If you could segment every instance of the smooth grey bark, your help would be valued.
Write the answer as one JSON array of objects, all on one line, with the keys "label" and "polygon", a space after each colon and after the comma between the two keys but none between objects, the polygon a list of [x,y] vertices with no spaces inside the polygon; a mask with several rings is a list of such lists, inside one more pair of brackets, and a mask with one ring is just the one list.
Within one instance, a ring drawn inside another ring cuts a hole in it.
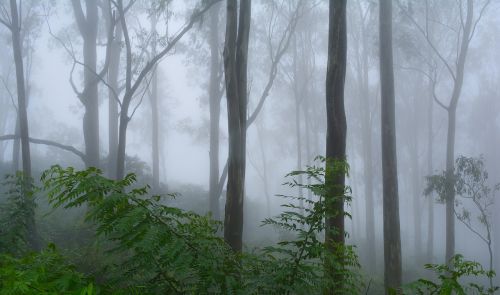
[{"label": "smooth grey bark", "polygon": [[462,41],[460,47],[456,65],[456,73],[454,81],[453,90],[450,102],[447,108],[448,114],[447,145],[446,143],[446,181],[447,185],[446,208],[446,263],[449,264],[451,259],[455,253],[455,217],[454,213],[455,199],[454,174],[454,169],[456,122],[456,112],[463,84],[465,64],[471,36],[473,21],[473,0],[467,0],[467,12],[466,21],[463,30]]},{"label": "smooth grey bark", "polygon": [[388,294],[390,288],[400,288],[402,281],[401,246],[399,208],[397,163],[396,146],[395,105],[394,75],[393,66],[392,31],[392,0],[380,0],[379,14],[380,54],[381,107],[381,126],[382,160],[383,196],[383,220],[384,254],[384,278],[386,294]]},{"label": "smooth grey bark", "polygon": [[[277,75],[280,62],[285,53],[288,49],[290,45],[292,36],[301,15],[300,14],[301,8],[304,2],[300,0],[289,23],[279,41],[279,45],[276,49],[272,58],[273,62],[271,64],[268,78],[263,91],[254,110],[248,117],[246,121],[246,129],[248,129],[256,119],[262,110],[265,102],[270,93]],[[221,195],[228,173],[228,165],[229,159],[227,159],[222,173],[219,180],[217,195],[217,199]]]},{"label": "smooth grey bark", "polygon": [[[410,143],[409,150],[410,156],[411,194],[413,211],[414,245],[415,261],[417,264],[421,262],[422,252],[422,236],[421,232],[422,228],[421,215],[422,210],[420,201],[422,197],[422,187],[419,163],[418,158],[419,150],[417,137],[418,131],[418,125],[414,125],[413,136],[410,136]],[[416,102],[413,105],[413,122],[418,122],[416,111],[417,109]],[[414,102],[418,98],[414,97]]]},{"label": "smooth grey bark", "polygon": [[16,0],[10,0],[11,18],[11,29],[12,45],[15,65],[16,73],[17,97],[18,99],[18,112],[19,132],[21,143],[21,152],[23,172],[25,177],[31,178],[31,161],[29,139],[29,134],[27,110],[26,99],[26,91],[25,84],[24,67],[22,55],[21,36],[21,21],[18,13],[17,2]]},{"label": "smooth grey bark", "polygon": [[[427,167],[428,175],[433,175],[433,117],[434,103],[432,95],[432,88],[433,82],[429,78],[429,100],[427,108],[427,113],[428,117],[427,120],[428,124],[427,135]],[[429,195],[427,201],[428,222],[427,235],[427,259],[428,263],[432,263],[434,254],[434,195]]]},{"label": "smooth grey bark", "polygon": [[360,84],[361,104],[361,110],[362,118],[361,123],[362,143],[363,165],[364,192],[365,202],[365,227],[367,240],[366,247],[370,252],[367,256],[367,268],[374,271],[376,264],[376,259],[377,253],[375,243],[375,235],[374,192],[373,177],[374,179],[373,168],[372,117],[371,110],[372,105],[371,100],[371,96],[369,92],[369,83],[368,44],[367,27],[360,2],[356,0],[357,8],[361,22],[360,26],[361,40],[360,46],[361,46],[360,54],[361,54],[359,69],[357,70],[358,80]]},{"label": "smooth grey bark", "polygon": [[[151,110],[152,137],[151,148],[152,170],[152,178],[153,176],[152,188],[155,193],[159,192],[160,183],[159,168],[160,161],[159,146],[159,124],[158,101],[158,82],[157,67],[155,66],[152,71],[151,84],[150,100]],[[156,12],[153,12],[151,18],[151,30],[155,37],[153,38],[151,46],[152,56],[156,56],[157,52],[156,28],[157,24],[157,17]]]},{"label": "smooth grey bark", "polygon": [[[302,143],[301,120],[301,104],[304,98],[302,94],[304,85],[303,86],[304,77],[298,72],[303,73],[304,69],[300,68],[298,57],[297,42],[297,37],[295,36],[293,43],[293,73],[292,86],[294,102],[295,112],[295,126],[296,148],[296,170],[298,171],[302,170]],[[303,197],[303,188],[301,185],[297,187],[299,197]],[[298,178],[298,184],[303,184],[303,175],[299,173]],[[301,198],[299,201],[299,207],[304,208],[304,203]],[[301,209],[302,214],[303,213],[303,209]]]},{"label": "smooth grey bark", "polygon": [[[327,192],[325,199],[326,206],[325,229],[325,243],[328,250],[338,259],[338,264],[343,265],[342,256],[336,255],[338,247],[343,250],[345,239],[344,203],[345,175],[344,170],[338,171],[336,160],[344,162],[346,158],[346,137],[347,127],[344,103],[344,94],[346,70],[347,50],[346,7],[346,0],[329,0],[328,56],[326,78],[326,105],[327,123],[326,146],[326,171],[325,180]],[[327,279],[333,281],[335,289],[324,292],[330,294],[338,294],[343,290],[342,286],[344,277],[342,273],[326,260],[325,268]]]},{"label": "smooth grey bark", "polygon": [[86,165],[89,167],[99,167],[99,114],[98,91],[98,86],[96,82],[97,52],[97,48],[98,14],[98,7],[97,0],[85,0],[85,14],[84,14],[80,0],[72,0],[72,4],[77,25],[83,40],[83,50],[84,76],[84,89],[81,94],[81,100],[85,109],[83,120],[83,129],[85,145],[85,149],[87,156],[87,161]]},{"label": "smooth grey bark", "polygon": [[211,8],[209,17],[210,17],[208,42],[210,47],[210,69],[209,92],[209,106],[210,128],[209,159],[209,204],[212,217],[216,220],[220,220],[221,217],[219,201],[220,197],[219,186],[219,145],[220,123],[220,104],[223,93],[221,89],[222,75],[221,71],[222,65],[222,59],[220,47],[219,28],[219,18],[221,5],[218,3]]},{"label": "smooth grey bark", "polygon": [[[18,111],[19,133],[21,144],[21,151],[23,175],[25,177],[23,187],[23,194],[30,195],[32,178],[30,149],[28,119],[27,110],[24,66],[22,54],[21,27],[22,20],[18,10],[18,5],[16,0],[10,0],[10,23],[8,27],[11,33],[12,45],[15,66],[17,93]],[[29,216],[26,222],[28,231],[28,235],[27,239],[31,249],[37,251],[39,248],[39,243],[34,216]]]},{"label": "smooth grey bark", "polygon": [[[109,86],[108,91],[108,152],[107,175],[112,179],[116,179],[116,168],[118,137],[118,128],[119,108],[118,104],[119,82],[118,82],[120,63],[121,53],[122,33],[121,26],[116,26],[114,29],[114,36],[110,49],[109,66],[107,80]],[[108,30],[112,25],[112,21],[110,18],[111,14],[107,12],[106,23]]]},{"label": "smooth grey bark", "polygon": [[[305,146],[306,165],[311,167],[313,155],[311,151],[312,150],[311,143],[311,135],[310,135],[312,131],[310,125],[310,117],[309,104],[305,104],[303,108],[302,107],[304,119]],[[309,188],[307,191],[307,199],[308,201],[312,201],[312,196],[313,198],[312,192]],[[307,178],[307,183],[306,183],[309,187],[312,183],[311,178]],[[311,209],[311,204],[309,204],[308,209]]]},{"label": "smooth grey bark", "polygon": [[243,218],[244,185],[245,181],[246,147],[247,109],[247,72],[248,46],[251,17],[251,0],[240,0],[238,14],[238,0],[228,0],[226,7],[226,30],[224,54],[224,67],[226,86],[228,121],[229,145],[227,190],[226,197],[224,228],[224,238],[234,252],[241,252],[242,248]]},{"label": "smooth grey bark", "polygon": [[257,124],[257,133],[259,144],[259,149],[262,160],[262,170],[261,177],[263,181],[264,191],[266,199],[266,204],[267,216],[271,218],[271,196],[269,190],[269,185],[268,181],[269,177],[268,178],[267,159],[266,154],[264,146],[264,141],[262,121],[261,119]]}]

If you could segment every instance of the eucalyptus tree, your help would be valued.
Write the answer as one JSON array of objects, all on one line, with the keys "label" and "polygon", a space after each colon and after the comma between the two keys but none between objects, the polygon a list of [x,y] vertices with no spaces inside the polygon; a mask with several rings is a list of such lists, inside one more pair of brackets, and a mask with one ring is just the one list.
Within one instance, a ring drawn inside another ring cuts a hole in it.
[{"label": "eucalyptus tree", "polygon": [[361,152],[363,163],[363,169],[365,213],[366,248],[371,252],[366,256],[367,260],[367,268],[373,270],[376,264],[375,227],[375,205],[374,198],[375,184],[374,186],[373,133],[372,127],[374,119],[373,109],[375,97],[370,91],[371,82],[370,77],[370,72],[372,65],[371,51],[375,51],[373,47],[369,42],[373,34],[369,29],[376,21],[375,4],[369,1],[358,0],[350,2],[348,6],[353,15],[350,19],[350,25],[352,29],[349,32],[353,43],[349,46],[352,58],[350,63],[355,81],[356,93],[359,99],[359,107],[361,111],[360,131],[361,143]]},{"label": "eucalyptus tree", "polygon": [[220,208],[219,203],[220,191],[219,187],[224,184],[220,185],[219,150],[220,141],[219,137],[220,131],[220,105],[223,94],[223,89],[221,85],[223,77],[222,68],[222,57],[220,45],[220,18],[221,4],[217,3],[211,8],[210,13],[208,40],[210,51],[210,63],[209,94],[210,137],[209,150],[210,165],[209,172],[209,196],[210,212],[212,212],[214,219],[220,220]]},{"label": "eucalyptus tree", "polygon": [[[26,107],[28,108],[30,99],[32,92],[32,77],[31,79],[33,64],[33,57],[35,49],[35,44],[40,32],[41,24],[40,9],[49,7],[52,3],[50,1],[42,4],[36,1],[27,1],[22,4],[23,8],[19,10],[21,21],[21,46],[23,51],[22,54],[24,64]],[[14,132],[16,136],[14,142],[12,152],[12,163],[13,171],[19,170],[20,138],[20,124],[19,115],[18,113],[16,120]]]},{"label": "eucalyptus tree", "polygon": [[241,252],[242,248],[243,216],[244,187],[245,181],[247,110],[247,71],[248,51],[251,16],[251,0],[241,0],[238,5],[238,0],[227,0],[226,11],[226,31],[224,53],[224,67],[227,103],[229,141],[228,174],[224,226],[224,238],[234,252]]},{"label": "eucalyptus tree", "polygon": [[[325,228],[325,246],[341,261],[335,262],[343,267],[343,255],[338,255],[339,249],[344,250],[345,238],[344,208],[345,182],[346,171],[337,164],[346,161],[346,138],[347,126],[344,105],[344,95],[347,55],[346,0],[329,0],[329,7],[328,54],[326,78],[326,104],[327,124],[326,147],[326,169],[325,181],[327,189],[325,199],[326,205]],[[339,275],[330,261],[326,263],[326,273],[329,279],[334,280],[335,285],[342,285],[343,278],[342,271]],[[340,291],[330,290],[334,295]]]},{"label": "eucalyptus tree", "polygon": [[121,26],[115,25],[113,15],[110,10],[112,6],[110,0],[105,1],[101,7],[105,11],[104,16],[105,23],[107,30],[113,30],[114,38],[110,42],[110,51],[109,66],[106,79],[108,86],[108,148],[107,171],[108,177],[115,179],[118,138],[118,127],[119,107],[117,99],[117,95],[120,93],[122,88],[119,82],[122,47],[122,35]]},{"label": "eucalyptus tree", "polygon": [[[155,66],[151,74],[151,79],[149,93],[151,112],[151,127],[152,125],[151,143],[152,178],[153,176],[152,185],[153,191],[158,192],[160,185],[159,167],[160,161],[159,129],[158,90],[158,73],[157,66]],[[158,39],[157,25],[159,16],[157,12],[162,10],[156,8],[153,4],[149,10],[151,30],[152,37],[149,48],[149,56],[151,57],[157,55]]]},{"label": "eucalyptus tree", "polygon": [[[28,201],[31,194],[31,179],[32,175],[28,120],[27,109],[27,103],[25,81],[25,67],[23,59],[22,32],[22,25],[23,21],[20,6],[16,0],[9,0],[9,9],[2,3],[0,7],[3,13],[0,18],[0,23],[6,27],[10,33],[15,67],[17,96],[17,107],[19,126],[19,131],[21,142],[22,168],[24,180],[22,188],[23,195]],[[32,249],[36,250],[39,248],[34,217],[32,214],[26,222],[30,237],[28,241]]]},{"label": "eucalyptus tree", "polygon": [[97,37],[99,21],[99,13],[98,0],[85,0],[85,12],[80,0],[72,0],[71,2],[73,9],[76,22],[83,41],[83,70],[84,74],[83,89],[80,93],[77,91],[79,98],[85,109],[83,120],[83,132],[85,144],[85,150],[87,157],[87,166],[99,167],[99,112],[98,89],[98,80],[96,80],[97,64]]},{"label": "eucalyptus tree", "polygon": [[[264,81],[264,87],[259,94],[257,102],[253,110],[247,113],[247,106],[249,102],[247,90],[247,84],[246,61],[248,57],[248,43],[250,27],[250,14],[251,6],[248,0],[241,0],[239,10],[239,17],[235,10],[238,2],[229,0],[226,7],[226,31],[224,55],[224,68],[226,87],[226,95],[228,100],[229,156],[220,178],[218,191],[214,196],[219,197],[227,176],[227,186],[225,216],[225,237],[235,251],[240,251],[242,244],[243,212],[243,204],[246,156],[246,135],[248,127],[255,121],[262,110],[276,79],[281,61],[289,47],[299,19],[303,14],[305,6],[305,1],[301,0],[296,1],[287,15],[285,25],[281,27],[276,25],[279,14],[275,7],[287,7],[287,1],[279,1],[267,3],[275,13],[271,13],[265,42],[268,43],[268,50],[271,61],[268,74]],[[233,103],[236,98],[241,115],[235,113],[236,107]],[[278,34],[277,45],[273,41],[273,36]]]},{"label": "eucalyptus tree", "polygon": [[[14,140],[12,163],[15,171],[19,168],[19,142],[21,142],[21,153],[23,165],[22,168],[24,173],[28,178],[31,177],[31,159],[29,141],[29,134],[27,108],[30,90],[30,78],[32,62],[32,57],[34,48],[33,44],[40,26],[40,17],[38,16],[40,12],[41,4],[31,1],[22,5],[16,1],[10,1],[8,5],[3,3],[1,5],[3,13],[0,17],[0,21],[8,31],[10,36],[15,70],[15,78],[16,92],[9,90],[9,77],[2,77],[3,86],[10,96],[13,103],[17,100],[17,107],[14,103],[17,112],[15,128],[15,136],[8,138]],[[16,94],[17,99],[13,99]]]},{"label": "eucalyptus tree", "polygon": [[380,68],[381,100],[381,127],[382,159],[383,193],[383,226],[384,248],[384,279],[387,294],[391,288],[400,288],[402,281],[401,246],[400,230],[399,207],[396,144],[395,107],[394,73],[393,66],[392,29],[392,0],[380,0],[379,4]]},{"label": "eucalyptus tree", "polygon": [[[457,108],[461,96],[465,74],[465,67],[470,44],[477,30],[478,25],[491,1],[487,0],[481,1],[468,0],[466,1],[450,1],[447,9],[440,9],[443,5],[443,1],[411,1],[407,3],[397,2],[401,10],[409,19],[424,38],[429,48],[433,54],[440,62],[449,76],[452,86],[447,103],[436,95],[434,97],[436,102],[447,114],[448,123],[447,130],[446,155],[447,192],[446,201],[446,246],[445,257],[447,264],[455,253],[455,218],[454,213],[455,193],[453,176],[454,172],[454,164]],[[429,30],[429,22],[442,23],[441,30],[445,32],[439,38]],[[423,15],[423,23],[418,21],[414,15],[414,11],[420,11]],[[444,45],[438,41],[443,38],[449,41]]]}]

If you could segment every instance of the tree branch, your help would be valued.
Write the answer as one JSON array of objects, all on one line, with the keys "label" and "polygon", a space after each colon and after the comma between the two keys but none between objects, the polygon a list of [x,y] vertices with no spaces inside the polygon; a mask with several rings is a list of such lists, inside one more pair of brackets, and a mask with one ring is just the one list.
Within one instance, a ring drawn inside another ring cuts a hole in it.
[{"label": "tree branch", "polygon": [[[29,140],[31,143],[52,146],[72,153],[79,157],[85,164],[86,160],[86,155],[82,152],[72,146],[61,144],[57,142],[49,140],[41,139],[34,138],[30,137]],[[6,135],[0,136],[0,141],[13,140],[14,140],[21,137],[11,134],[10,135]]]}]

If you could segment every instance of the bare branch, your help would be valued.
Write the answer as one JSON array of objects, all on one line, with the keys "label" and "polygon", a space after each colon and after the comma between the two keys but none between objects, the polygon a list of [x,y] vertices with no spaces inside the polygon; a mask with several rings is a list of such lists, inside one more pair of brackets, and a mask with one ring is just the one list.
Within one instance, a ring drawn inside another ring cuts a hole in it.
[{"label": "bare branch", "polygon": [[469,37],[469,41],[471,41],[476,32],[476,28],[480,20],[481,20],[488,5],[490,4],[491,0],[486,0],[485,4],[483,6],[480,10],[479,16],[478,17],[474,23],[473,26],[473,28]]},{"label": "bare branch", "polygon": [[424,30],[412,16],[403,7],[400,2],[400,0],[397,0],[396,2],[398,6],[405,16],[414,24],[418,31],[422,32],[421,33],[425,38],[428,44],[441,61],[444,64],[454,81],[456,80],[456,75],[454,71],[451,67],[447,60],[444,57],[441,52],[437,49],[435,45],[430,38],[428,31]]},{"label": "bare branch", "polygon": [[271,55],[272,64],[271,65],[270,71],[266,85],[261,95],[258,103],[255,109],[252,113],[247,120],[247,128],[253,123],[263,107],[265,101],[268,96],[273,85],[278,71],[278,67],[281,59],[289,47],[291,42],[291,39],[294,33],[296,26],[301,15],[300,14],[303,3],[303,1],[299,1],[290,21],[287,26],[282,35],[279,42],[277,50],[274,56]]},{"label": "bare branch", "polygon": [[[82,152],[72,146],[66,145],[61,144],[57,142],[49,140],[39,139],[30,137],[29,140],[31,143],[52,146],[72,153],[79,157],[85,164],[86,160],[86,155]],[[10,135],[6,135],[0,136],[0,141],[13,140],[14,140],[20,137],[13,134]]]}]

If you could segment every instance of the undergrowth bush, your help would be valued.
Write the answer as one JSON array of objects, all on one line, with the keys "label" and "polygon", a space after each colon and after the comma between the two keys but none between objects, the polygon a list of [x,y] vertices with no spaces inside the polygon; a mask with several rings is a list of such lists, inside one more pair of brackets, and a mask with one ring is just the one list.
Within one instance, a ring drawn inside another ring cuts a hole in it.
[{"label": "undergrowth bush", "polygon": [[405,294],[430,294],[449,295],[453,294],[462,295],[483,295],[494,294],[500,287],[484,287],[475,282],[465,283],[464,279],[471,279],[492,278],[496,275],[494,271],[484,270],[482,266],[477,262],[465,260],[462,255],[456,254],[450,261],[449,265],[426,264],[425,268],[434,272],[437,277],[437,281],[425,279],[420,279],[408,285],[405,289]]},{"label": "undergrowth bush", "polygon": [[[103,177],[100,170],[92,168],[82,171],[54,166],[42,174],[40,193],[46,194],[50,205],[59,210],[81,207],[85,214],[85,222],[96,237],[91,244],[104,260],[94,265],[95,270],[82,272],[80,268],[69,263],[68,256],[80,256],[84,260],[86,253],[59,252],[52,243],[43,251],[30,253],[26,243],[28,226],[23,218],[32,215],[34,208],[33,195],[26,195],[17,189],[22,183],[20,175],[8,178],[6,194],[11,196],[2,202],[1,220],[11,222],[1,229],[0,252],[0,294],[264,294],[320,294],[325,290],[335,290],[341,294],[362,294],[364,288],[354,246],[337,247],[337,252],[332,253],[324,247],[325,215],[325,172],[323,167],[309,167],[304,171],[291,172],[285,185],[293,188],[302,187],[304,192],[311,191],[314,197],[294,196],[281,196],[290,202],[283,205],[284,211],[276,217],[264,220],[262,224],[286,232],[285,239],[276,244],[242,253],[234,253],[219,235],[221,224],[207,216],[165,205],[171,196],[149,195],[149,186],[137,187],[135,175],[129,174],[122,180],[111,180]],[[452,282],[459,283],[459,277],[471,275],[492,275],[479,269],[477,264],[470,264],[458,258],[452,271],[441,266],[427,266],[439,273],[440,283],[421,280],[409,286],[410,294],[450,294],[437,292],[452,284],[455,292],[460,292]],[[331,282],[325,278],[325,261],[335,268],[336,276],[342,278],[341,282]],[[309,178],[307,184],[298,183],[295,178],[299,175]],[[489,291],[471,283],[470,287],[484,293]],[[347,187],[345,199],[350,200]]]}]

